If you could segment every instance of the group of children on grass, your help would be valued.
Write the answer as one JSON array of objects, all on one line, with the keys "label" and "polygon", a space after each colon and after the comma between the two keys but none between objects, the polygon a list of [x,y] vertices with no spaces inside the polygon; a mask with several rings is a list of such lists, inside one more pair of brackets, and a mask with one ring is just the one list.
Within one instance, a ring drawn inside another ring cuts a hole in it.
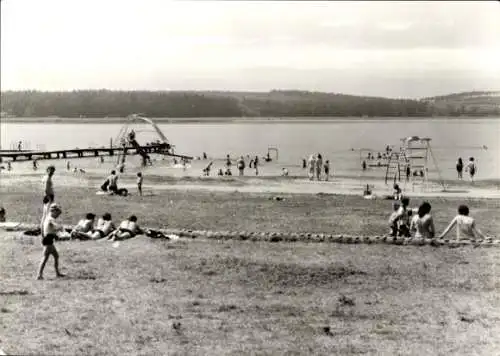
[{"label": "group of children on grass", "polygon": [[[43,210],[40,226],[41,236],[42,234],[43,256],[38,272],[37,279],[43,279],[43,273],[46,263],[51,255],[54,257],[54,265],[57,277],[65,276],[59,270],[59,256],[54,244],[54,240],[61,240],[65,239],[63,226],[57,223],[57,218],[61,215],[62,209],[55,201],[55,197],[52,178],[55,172],[55,166],[49,166],[47,169],[47,174],[44,178],[44,187]],[[89,212],[71,231],[68,237],[72,239],[89,240],[93,240],[104,239],[113,241],[129,239],[139,234],[144,233],[137,223],[137,218],[134,214],[122,222],[117,229],[112,221],[111,214],[105,213],[97,222],[95,226],[95,214]],[[116,180],[111,180],[111,184],[116,186]],[[138,184],[140,189],[143,180]]]},{"label": "group of children on grass", "polygon": [[[389,219],[390,235],[395,236],[423,238],[436,238],[436,231],[431,213],[431,205],[427,202],[423,202],[413,215],[414,209],[409,209],[409,198],[403,196],[399,188],[395,195],[394,210]],[[40,227],[42,236],[43,256],[38,272],[37,279],[43,279],[43,272],[48,259],[52,255],[54,259],[56,275],[60,277],[64,276],[59,270],[59,256],[53,241],[61,239],[58,235],[64,230],[62,226],[58,224],[56,220],[60,215],[62,211],[59,205],[55,203],[55,197],[52,179],[55,172],[55,166],[48,166],[47,174],[44,178],[45,194],[43,201],[43,212]],[[133,215],[124,221],[116,228],[109,213],[104,213],[95,226],[95,214],[89,213],[71,230],[70,238],[84,240],[96,240],[103,239],[112,241],[128,239],[145,232],[137,224],[137,217]],[[444,238],[456,224],[457,230],[457,239],[467,238],[471,239],[480,238],[486,238],[476,226],[474,219],[469,216],[469,208],[465,205],[459,205],[458,214],[438,238]],[[117,174],[112,171],[112,177],[108,177],[109,184],[115,190],[117,178],[113,176]],[[160,237],[161,233],[149,230],[146,234],[152,237]],[[141,194],[142,178],[139,174],[138,187]]]},{"label": "group of children on grass", "polygon": [[410,199],[407,197],[402,197],[393,203],[393,212],[389,218],[390,234],[394,237],[398,236],[403,237],[428,238],[444,238],[456,224],[457,240],[464,239],[474,239],[479,238],[486,239],[486,237],[477,227],[474,219],[469,216],[469,207],[461,204],[458,208],[458,215],[454,217],[451,222],[439,236],[436,236],[436,231],[431,213],[431,206],[428,202],[424,202],[416,209],[408,209]]}]

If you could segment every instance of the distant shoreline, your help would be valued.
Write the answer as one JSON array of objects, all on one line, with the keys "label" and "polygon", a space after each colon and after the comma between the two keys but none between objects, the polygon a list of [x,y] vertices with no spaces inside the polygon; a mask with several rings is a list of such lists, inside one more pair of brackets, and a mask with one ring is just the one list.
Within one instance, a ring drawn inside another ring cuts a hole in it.
[{"label": "distant shoreline", "polygon": [[[314,117],[230,117],[226,118],[210,117],[182,118],[151,118],[157,123],[187,124],[214,123],[225,123],[229,124],[234,123],[317,123],[340,122],[387,121],[397,121],[406,120],[410,121],[429,120],[454,120],[452,121],[462,120],[500,119],[498,116],[470,116],[448,117],[444,116],[424,117],[408,116],[402,117],[319,117]],[[0,122],[4,124],[14,123],[38,123],[61,124],[118,124],[127,122],[127,118],[76,118],[42,117],[11,117],[7,118],[1,118]]]}]

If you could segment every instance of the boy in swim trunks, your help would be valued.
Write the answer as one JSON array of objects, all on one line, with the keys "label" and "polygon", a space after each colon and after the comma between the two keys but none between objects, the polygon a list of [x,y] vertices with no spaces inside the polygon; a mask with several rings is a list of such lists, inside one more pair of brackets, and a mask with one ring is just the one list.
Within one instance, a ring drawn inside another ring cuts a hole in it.
[{"label": "boy in swim trunks", "polygon": [[59,271],[59,256],[57,250],[54,245],[54,240],[57,239],[57,232],[62,230],[62,226],[58,225],[56,221],[57,217],[59,217],[61,213],[60,207],[56,204],[51,204],[48,210],[47,216],[45,218],[42,224],[42,245],[44,246],[43,257],[39,269],[37,279],[42,281],[43,277],[43,272],[47,261],[51,254],[54,258],[54,265],[57,277],[61,277],[65,276]]},{"label": "boy in swim trunks", "polygon": [[55,172],[55,167],[51,165],[47,169],[47,175],[45,176],[43,181],[44,185],[44,196],[49,197],[51,203],[54,202],[55,198],[54,194],[53,183],[52,178]]},{"label": "boy in swim trunks", "polygon": [[137,222],[137,218],[135,215],[131,215],[128,220],[123,220],[118,229],[112,233],[108,239],[111,239],[112,241],[128,239],[134,237],[138,234],[142,234],[143,233],[142,229],[138,226]]},{"label": "boy in swim trunks", "polygon": [[116,229],[112,220],[111,214],[107,213],[106,213],[101,217],[103,218],[99,218],[96,229],[94,230],[92,235],[92,239],[100,239],[106,237]]},{"label": "boy in swim trunks", "polygon": [[76,226],[73,229],[71,233],[71,237],[76,239],[85,240],[91,239],[93,234],[93,227],[95,219],[95,214],[91,213],[87,213],[85,219],[80,220]]}]

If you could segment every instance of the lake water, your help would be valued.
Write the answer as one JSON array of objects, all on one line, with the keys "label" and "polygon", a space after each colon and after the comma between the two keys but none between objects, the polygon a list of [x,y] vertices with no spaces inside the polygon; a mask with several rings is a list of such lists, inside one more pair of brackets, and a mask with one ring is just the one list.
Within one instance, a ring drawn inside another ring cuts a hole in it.
[{"label": "lake water", "polygon": [[[175,146],[175,152],[200,157],[204,151],[211,157],[222,159],[227,154],[236,157],[242,155],[257,155],[262,156],[267,153],[268,147],[276,147],[279,151],[279,165],[290,167],[299,166],[302,158],[306,158],[311,153],[320,153],[330,161],[336,173],[351,173],[360,171],[360,155],[358,149],[369,148],[377,152],[383,152],[386,145],[395,145],[398,149],[401,138],[411,136],[431,137],[433,150],[443,175],[447,178],[455,178],[455,163],[458,156],[467,159],[471,156],[476,158],[478,166],[478,179],[500,179],[500,119],[468,119],[450,120],[433,118],[433,119],[369,120],[341,120],[305,122],[279,122],[273,121],[218,123],[180,123],[158,124],[162,131]],[[27,149],[41,149],[45,150],[108,146],[111,138],[115,138],[123,124],[29,123],[8,123],[2,122],[1,127],[2,150],[17,147],[17,142],[21,140]],[[139,143],[145,143],[157,138],[150,127],[143,125],[134,125]],[[429,171],[436,171],[431,165]]]}]

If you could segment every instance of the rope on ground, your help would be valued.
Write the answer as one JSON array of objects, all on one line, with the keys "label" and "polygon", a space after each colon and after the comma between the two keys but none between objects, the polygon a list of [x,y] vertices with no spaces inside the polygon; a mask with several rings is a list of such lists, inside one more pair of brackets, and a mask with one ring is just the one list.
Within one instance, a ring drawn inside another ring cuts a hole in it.
[{"label": "rope on ground", "polygon": [[[323,243],[364,244],[383,244],[421,246],[448,247],[452,248],[470,246],[475,247],[500,247],[500,240],[491,238],[487,239],[467,240],[433,239],[397,237],[377,235],[371,236],[361,236],[341,234],[312,233],[266,232],[234,231],[224,231],[198,230],[167,228],[168,229],[156,229],[166,235],[177,235],[183,238],[203,238],[213,240],[241,240],[273,242],[300,242]],[[9,231],[24,231],[38,228],[38,225],[33,224],[13,223],[0,224],[0,228]],[[64,226],[65,230],[71,226]],[[143,230],[147,231],[148,227]]]},{"label": "rope on ground", "polygon": [[195,238],[204,238],[218,240],[245,240],[256,241],[279,242],[317,242],[355,244],[385,244],[404,245],[423,246],[427,245],[434,246],[446,246],[454,248],[462,246],[485,247],[495,247],[500,246],[500,241],[492,239],[479,240],[461,240],[413,238],[384,236],[358,236],[341,234],[309,233],[268,232],[226,231],[192,230],[184,229],[165,229],[160,231],[166,234],[180,235],[180,237]]}]

